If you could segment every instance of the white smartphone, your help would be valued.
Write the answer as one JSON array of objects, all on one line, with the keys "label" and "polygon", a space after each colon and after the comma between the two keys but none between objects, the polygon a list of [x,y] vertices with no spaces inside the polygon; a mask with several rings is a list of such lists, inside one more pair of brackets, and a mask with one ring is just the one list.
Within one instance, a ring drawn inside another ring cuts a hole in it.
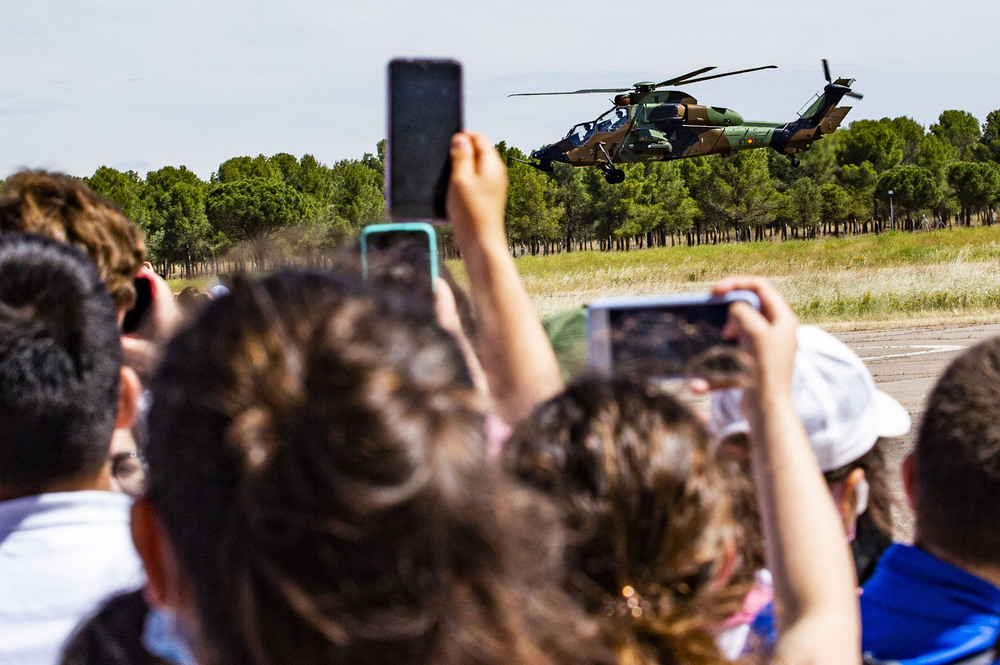
[{"label": "white smartphone", "polygon": [[741,367],[735,341],[722,339],[721,331],[727,319],[729,306],[736,301],[746,302],[759,310],[759,298],[751,291],[733,291],[722,296],[702,295],[679,295],[599,299],[588,306],[587,324],[588,350],[591,370],[602,376],[622,375],[673,378],[700,376],[708,378],[741,372]]}]

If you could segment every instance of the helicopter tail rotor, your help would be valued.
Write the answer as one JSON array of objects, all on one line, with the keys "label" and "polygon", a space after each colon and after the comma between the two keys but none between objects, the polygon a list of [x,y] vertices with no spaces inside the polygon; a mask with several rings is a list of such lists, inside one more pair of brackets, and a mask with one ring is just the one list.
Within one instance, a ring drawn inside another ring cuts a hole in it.
[{"label": "helicopter tail rotor", "polygon": [[[832,78],[830,71],[828,60],[824,58],[822,61],[824,76],[828,84],[844,84],[844,79],[839,79],[835,82]],[[843,93],[845,95],[857,99],[863,99],[863,94],[849,89]],[[854,81],[850,78],[846,84],[848,86]]]}]

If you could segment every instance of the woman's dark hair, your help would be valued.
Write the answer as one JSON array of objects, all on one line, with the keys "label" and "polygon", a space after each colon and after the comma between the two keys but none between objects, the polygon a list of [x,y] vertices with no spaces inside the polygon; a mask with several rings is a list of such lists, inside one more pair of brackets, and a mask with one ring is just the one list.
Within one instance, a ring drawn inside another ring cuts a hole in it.
[{"label": "woman's dark hair", "polygon": [[885,439],[879,438],[870,450],[856,460],[832,471],[824,472],[824,476],[828,484],[836,483],[847,478],[854,469],[859,468],[863,469],[869,487],[868,506],[865,513],[873,526],[885,532],[891,537],[893,531],[891,514],[893,503],[892,491],[889,485],[885,457]]},{"label": "woman's dark hair", "polygon": [[164,524],[196,597],[203,655],[208,663],[584,663],[607,662],[608,656],[593,643],[598,634],[555,585],[562,543],[553,508],[514,488],[484,460],[482,407],[458,348],[425,304],[376,296],[355,278],[286,272],[257,283],[237,281],[228,297],[214,301],[169,343],[153,383],[149,450],[149,498]]},{"label": "woman's dark hair", "polygon": [[714,643],[714,629],[739,606],[751,580],[720,593],[719,578],[736,531],[724,477],[711,455],[705,430],[693,412],[673,398],[646,385],[621,379],[610,381],[585,377],[571,384],[565,392],[539,407],[515,432],[503,450],[503,465],[513,474],[560,504],[570,539],[566,554],[566,586],[591,613],[611,616],[610,627],[623,662],[701,664],[727,662]]},{"label": "woman's dark hair", "polygon": [[202,292],[195,286],[187,286],[179,293],[175,297],[177,305],[183,314],[187,317],[193,316],[199,312],[204,306],[211,302],[212,298],[209,294]]},{"label": "woman's dark hair", "polygon": [[827,483],[832,484],[846,479],[855,468],[863,468],[868,486],[868,496],[867,509],[858,517],[855,536],[851,543],[857,577],[860,585],[871,576],[882,554],[892,542],[893,531],[892,510],[894,501],[888,478],[885,457],[885,439],[879,438],[870,450],[859,458],[837,469],[823,473]]}]

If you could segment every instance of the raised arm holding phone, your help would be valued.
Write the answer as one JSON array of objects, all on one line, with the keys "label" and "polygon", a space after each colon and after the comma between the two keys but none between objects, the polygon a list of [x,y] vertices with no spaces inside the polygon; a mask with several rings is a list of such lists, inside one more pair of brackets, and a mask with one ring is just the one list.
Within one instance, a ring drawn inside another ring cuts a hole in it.
[{"label": "raised arm holding phone", "polygon": [[798,319],[778,293],[763,277],[730,277],[717,284],[713,293],[720,296],[734,290],[753,290],[761,300],[760,312],[745,303],[733,303],[724,335],[738,339],[741,346],[755,361],[742,405],[751,427],[751,456],[765,542],[766,562],[773,574],[780,633],[773,659],[773,663],[811,663],[836,665],[860,663],[860,626],[853,569],[838,517],[803,426],[792,401],[792,380]]},{"label": "raised arm holding phone", "polygon": [[467,269],[471,293],[477,312],[478,350],[499,415],[512,425],[525,416],[534,406],[559,393],[564,386],[556,358],[508,251],[504,220],[507,186],[506,168],[494,147],[483,135],[471,131],[455,134],[451,144],[452,173],[447,198],[448,217]]}]

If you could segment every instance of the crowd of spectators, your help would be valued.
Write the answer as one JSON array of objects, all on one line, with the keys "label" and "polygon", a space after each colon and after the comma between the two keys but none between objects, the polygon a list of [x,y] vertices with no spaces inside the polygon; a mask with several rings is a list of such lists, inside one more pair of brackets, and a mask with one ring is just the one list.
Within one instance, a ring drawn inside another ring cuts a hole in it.
[{"label": "crowd of spectators", "polygon": [[[738,386],[692,382],[691,390],[711,392],[707,410],[641,376],[564,379],[552,346],[519,279],[505,236],[506,170],[494,147],[480,134],[463,132],[453,137],[448,217],[468,275],[468,294],[444,271],[432,289],[414,289],[406,266],[363,280],[351,254],[326,274],[287,270],[264,277],[234,275],[206,294],[190,286],[176,296],[145,261],[142,234],[119,210],[71,177],[32,170],[13,175],[0,195],[0,665],[98,664],[263,665],[306,663],[693,665],[728,663],[965,665],[996,663],[1000,621],[1000,338],[971,347],[949,367],[930,396],[913,451],[900,470],[887,468],[883,447],[911,427],[905,409],[878,389],[862,361],[827,332],[803,325],[766,279],[735,276],[716,284],[714,294],[753,290],[762,306],[733,303],[724,332],[749,358]],[[892,543],[890,478],[898,471],[917,520],[912,544]],[[137,277],[144,316],[133,325]]]}]

